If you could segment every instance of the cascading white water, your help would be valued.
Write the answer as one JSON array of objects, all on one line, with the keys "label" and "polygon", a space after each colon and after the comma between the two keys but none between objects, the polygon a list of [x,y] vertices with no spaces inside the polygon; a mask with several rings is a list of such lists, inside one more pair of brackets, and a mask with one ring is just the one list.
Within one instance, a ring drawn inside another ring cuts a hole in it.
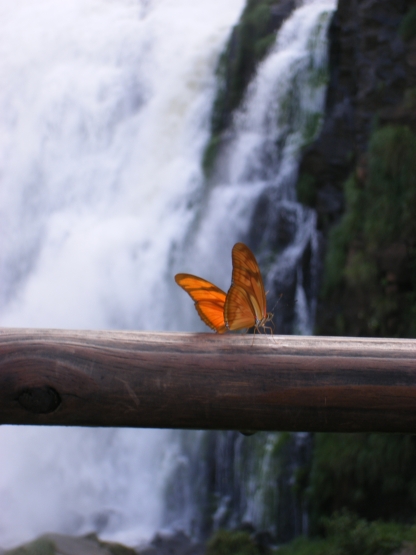
[{"label": "cascading white water", "polygon": [[[243,7],[243,0],[78,0],[1,1],[0,86],[0,322],[2,326],[156,330],[180,328],[182,324],[173,320],[169,303],[171,275],[168,271],[172,243],[181,241],[193,216],[187,202],[202,184],[200,160],[209,132],[209,116],[215,90],[214,68],[227,36]],[[97,531],[104,537],[132,544],[152,535],[160,524],[164,478],[169,466],[167,431],[5,427],[0,428],[0,546],[9,547],[49,530],[77,534]]]},{"label": "cascading white water", "polygon": [[[269,186],[286,189],[283,201],[302,214],[308,227],[302,225],[292,249],[286,249],[282,260],[293,259],[313,222],[313,214],[296,207],[292,188],[296,168],[295,157],[303,141],[297,135],[306,122],[284,122],[282,104],[290,94],[293,72],[284,73],[283,68],[299,65],[297,75],[302,74],[304,56],[319,56],[319,49],[312,44],[321,17],[333,8],[332,0],[309,0],[292,16],[250,89],[243,109],[238,113],[216,182],[204,189],[200,158],[209,135],[209,118],[215,91],[215,66],[228,34],[243,7],[243,0],[62,0],[14,1],[0,0],[0,17],[4,25],[0,40],[0,235],[0,326],[158,330],[203,329],[188,298],[172,282],[175,271],[197,272],[227,290],[231,270],[230,252],[233,243],[246,233],[256,198]],[[171,468],[170,435],[164,431],[1,427],[0,434],[0,546],[7,547],[49,530],[76,534],[97,531],[102,537],[133,544],[152,535],[162,522],[164,481]],[[301,114],[321,111],[324,87],[319,89],[315,98],[300,95]],[[284,152],[267,164],[277,138],[276,131],[284,136]],[[323,52],[316,66],[325,64]],[[247,511],[257,512],[250,502]]]},{"label": "cascading white water", "polygon": [[[328,71],[327,64],[327,31],[335,0],[308,0],[301,4],[284,23],[278,33],[276,43],[260,66],[248,89],[243,103],[234,116],[232,125],[227,131],[214,170],[198,206],[182,250],[182,270],[202,275],[227,290],[231,275],[230,252],[235,240],[256,235],[252,225],[264,225],[258,234],[268,250],[277,249],[278,254],[268,268],[265,288],[272,291],[283,284],[289,275],[295,285],[296,312],[291,333],[311,333],[313,326],[315,297],[308,292],[304,277],[303,254],[310,248],[310,281],[316,281],[315,268],[318,246],[315,212],[296,202],[296,183],[299,155],[302,148],[315,137],[319,130],[323,112]],[[235,527],[247,522],[258,530],[266,530],[276,537],[279,533],[278,511],[289,513],[295,521],[288,535],[307,533],[307,519],[303,507],[279,508],[278,475],[275,458],[271,455],[278,442],[278,434],[267,433],[246,439],[233,432],[221,432],[206,448],[210,433],[180,432],[182,447],[179,451],[178,471],[173,477],[171,506],[178,507],[174,497],[186,498],[182,512],[169,510],[167,519],[191,533],[203,534],[208,520],[214,528]],[[278,217],[267,223],[259,212],[253,218],[258,200],[264,193],[268,193],[267,204],[272,204],[276,213],[284,215],[290,225],[290,239],[275,247],[268,235],[276,234]],[[180,305],[176,311],[197,328],[203,329],[191,302]],[[295,455],[303,449],[307,440],[300,434],[296,439]],[[294,480],[300,462],[292,461],[287,478]],[[201,471],[201,455],[204,451],[210,460]]]}]

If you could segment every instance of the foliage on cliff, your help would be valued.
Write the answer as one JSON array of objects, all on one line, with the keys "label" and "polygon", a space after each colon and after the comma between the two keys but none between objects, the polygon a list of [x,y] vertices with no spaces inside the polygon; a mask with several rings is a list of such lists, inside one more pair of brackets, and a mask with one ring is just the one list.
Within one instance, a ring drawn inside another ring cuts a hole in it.
[{"label": "foliage on cliff", "polygon": [[388,555],[401,552],[404,546],[406,555],[414,555],[416,546],[416,527],[390,522],[384,522],[380,520],[371,522],[358,517],[353,513],[345,510],[335,513],[332,517],[322,519],[321,524],[322,535],[312,538],[300,537],[288,544],[281,546],[276,550],[269,546],[259,545],[254,536],[240,530],[230,531],[220,530],[215,533],[208,543],[206,555],[279,555]]},{"label": "foliage on cliff", "polygon": [[101,541],[95,534],[91,534],[81,537],[75,537],[57,534],[46,534],[29,543],[3,552],[0,548],[0,552],[5,555],[61,555],[64,553],[92,554],[97,555],[136,555],[137,551],[118,543]]},{"label": "foliage on cliff", "polygon": [[343,511],[335,514],[330,518],[322,519],[322,526],[324,537],[311,539],[299,538],[290,544],[281,548],[276,552],[280,555],[387,555],[400,552],[402,545],[406,545],[408,555],[414,554],[416,531],[414,527],[380,521],[369,522],[359,518],[354,513]]},{"label": "foliage on cliff", "polygon": [[416,437],[406,435],[372,434],[316,434],[309,488],[311,524],[313,530],[318,530],[322,517],[327,517],[338,511],[346,508],[370,520],[376,519],[395,520],[412,522],[416,511],[416,476],[414,470],[416,466]]},{"label": "foliage on cliff", "polygon": [[340,224],[331,231],[324,275],[323,297],[328,313],[322,319],[319,332],[340,335],[394,337],[416,337],[416,220],[415,216],[416,200],[416,135],[406,126],[390,125],[377,130],[372,134],[367,156],[363,159],[345,185],[346,209]]},{"label": "foliage on cliff", "polygon": [[416,7],[411,0],[394,3],[389,0],[381,0],[376,3],[359,2],[355,8],[346,2],[340,2],[330,33],[330,81],[327,97],[327,107],[322,131],[316,142],[306,150],[300,165],[298,188],[299,200],[315,208],[318,214],[318,226],[322,232],[325,257],[322,289],[317,310],[316,333],[326,335],[416,337],[416,220],[413,215],[416,205],[416,25]]},{"label": "foliage on cliff", "polygon": [[[316,330],[317,334],[377,337],[416,337],[416,10],[408,1],[394,3],[388,0],[375,3],[350,3],[341,1],[331,31],[331,76],[323,131],[317,141],[307,149],[301,163],[298,190],[300,200],[316,209],[326,253]],[[309,488],[310,511],[312,530],[323,532],[322,520],[345,508],[368,520],[383,519],[413,522],[416,514],[416,443],[414,437],[373,434],[316,434]],[[306,549],[286,553],[314,553],[305,540]],[[366,549],[359,549],[350,553],[365,553]]]},{"label": "foliage on cliff", "polygon": [[206,555],[260,555],[259,550],[249,533],[244,531],[232,531],[220,529],[211,537],[207,544]]}]

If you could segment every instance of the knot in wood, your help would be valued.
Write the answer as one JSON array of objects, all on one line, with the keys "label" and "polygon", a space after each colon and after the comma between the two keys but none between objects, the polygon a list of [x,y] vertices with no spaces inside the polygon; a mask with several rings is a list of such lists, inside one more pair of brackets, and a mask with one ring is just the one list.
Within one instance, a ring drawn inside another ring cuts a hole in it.
[{"label": "knot in wood", "polygon": [[51,387],[47,386],[40,387],[26,388],[18,395],[17,400],[24,409],[30,412],[38,414],[44,414],[52,412],[57,409],[61,403],[61,399],[57,391]]}]

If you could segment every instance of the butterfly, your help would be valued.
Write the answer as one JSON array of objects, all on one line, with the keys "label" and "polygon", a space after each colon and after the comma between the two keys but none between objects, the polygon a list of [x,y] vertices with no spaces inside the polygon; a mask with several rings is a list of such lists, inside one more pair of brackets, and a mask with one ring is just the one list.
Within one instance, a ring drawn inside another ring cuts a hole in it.
[{"label": "butterfly", "polygon": [[232,250],[232,259],[233,269],[231,286],[227,294],[209,281],[190,274],[177,274],[174,279],[194,300],[196,309],[202,320],[217,333],[221,333],[254,327],[258,330],[265,327],[267,322],[272,319],[272,314],[266,312],[266,297],[262,277],[256,260],[250,249],[244,243],[236,243]]}]

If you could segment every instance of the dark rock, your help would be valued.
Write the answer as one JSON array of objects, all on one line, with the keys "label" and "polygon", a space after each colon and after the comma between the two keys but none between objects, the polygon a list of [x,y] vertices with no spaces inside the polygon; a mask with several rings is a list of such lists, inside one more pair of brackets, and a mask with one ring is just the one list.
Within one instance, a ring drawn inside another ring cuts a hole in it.
[{"label": "dark rock", "polygon": [[[340,0],[329,30],[330,81],[328,86],[324,121],[320,135],[303,153],[299,166],[298,195],[300,201],[316,210],[318,218],[317,224],[322,236],[322,261],[326,254],[329,231],[340,221],[345,209],[344,186],[349,176],[354,175],[358,187],[367,188],[368,173],[367,158],[370,138],[375,129],[387,125],[405,125],[416,131],[416,39],[406,26],[408,38],[404,41],[403,23],[409,16],[413,2],[409,0],[354,0]],[[353,304],[344,306],[341,289],[329,298],[320,298],[317,308],[316,328],[320,334],[337,334],[337,319],[343,311],[353,310],[349,317],[362,313],[363,322],[371,317]],[[395,275],[394,288],[398,284],[409,267],[403,262]],[[342,333],[356,336],[361,328],[343,328]],[[385,266],[388,255],[382,252],[378,257],[381,264]],[[394,289],[390,283],[389,292]]]},{"label": "dark rock", "polygon": [[158,533],[147,547],[138,549],[138,553],[141,555],[204,555],[205,549],[202,544],[193,542],[184,532],[180,531],[169,535],[165,535]]},{"label": "dark rock", "polygon": [[340,0],[329,30],[330,83],[328,87],[324,123],[319,137],[303,154],[300,164],[300,179],[306,175],[313,178],[308,181],[314,191],[300,200],[316,208],[318,215],[318,228],[326,234],[343,213],[343,184],[360,158],[366,151],[371,130],[375,120],[380,115],[383,120],[407,117],[403,112],[395,114],[394,110],[402,101],[405,88],[409,86],[408,66],[411,66],[416,48],[412,41],[407,47],[399,37],[399,27],[403,16],[409,8],[411,2],[404,0],[394,2],[390,0]]}]

